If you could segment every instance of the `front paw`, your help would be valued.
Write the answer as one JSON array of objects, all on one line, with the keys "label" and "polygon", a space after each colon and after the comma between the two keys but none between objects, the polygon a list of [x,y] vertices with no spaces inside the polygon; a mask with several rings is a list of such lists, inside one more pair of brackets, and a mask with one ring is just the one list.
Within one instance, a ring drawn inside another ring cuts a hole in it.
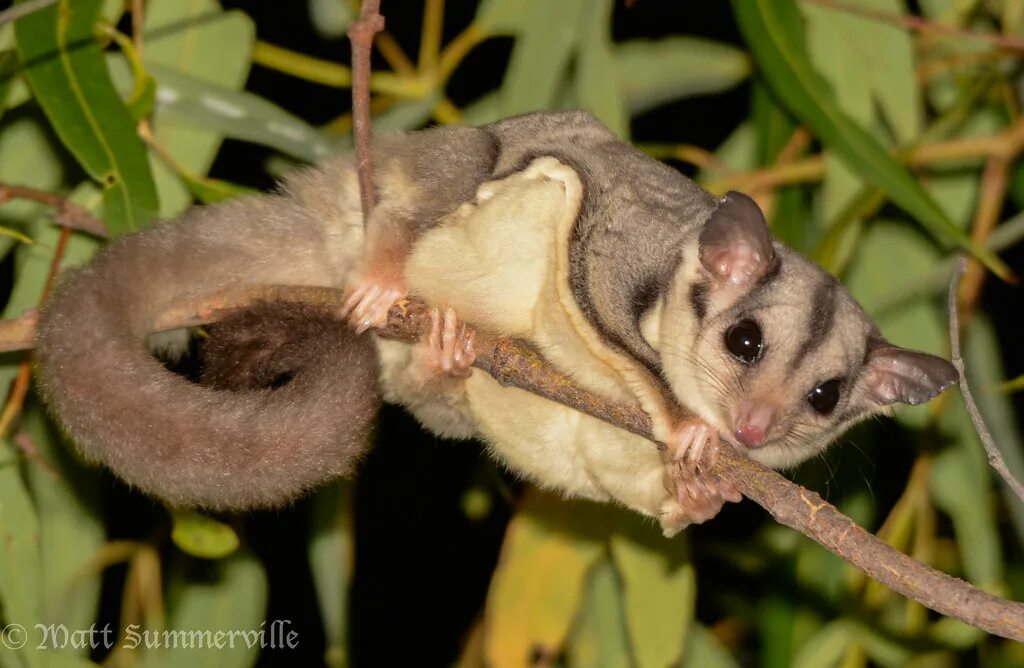
[{"label": "front paw", "polygon": [[438,308],[431,309],[431,329],[425,338],[415,347],[414,362],[417,368],[417,374],[425,381],[444,377],[462,379],[466,378],[472,373],[472,366],[475,359],[475,330],[460,322],[455,310],[448,306],[442,315]]},{"label": "front paw", "polygon": [[726,501],[738,502],[743,498],[733,484],[711,472],[717,462],[720,447],[717,430],[700,420],[689,420],[679,425],[668,440],[666,452],[666,486],[672,497],[661,506],[659,520],[665,536],[672,536],[690,524],[701,523],[715,517],[720,511]]},{"label": "front paw", "polygon": [[407,290],[403,280],[394,277],[380,276],[370,274],[358,278],[352,282],[342,308],[341,316],[346,317],[356,333],[361,333],[371,328],[379,328],[387,325],[388,313],[393,305],[407,296]]}]

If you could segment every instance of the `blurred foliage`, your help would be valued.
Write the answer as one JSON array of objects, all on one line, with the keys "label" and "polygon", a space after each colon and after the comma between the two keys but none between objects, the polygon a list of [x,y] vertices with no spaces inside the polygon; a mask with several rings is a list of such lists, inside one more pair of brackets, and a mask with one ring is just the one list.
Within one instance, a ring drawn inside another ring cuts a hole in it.
[{"label": "blurred foliage", "polygon": [[[629,9],[610,0],[481,0],[471,21],[452,27],[443,0],[428,0],[414,13],[403,3],[383,2],[389,27],[420,19],[417,55],[391,33],[380,36],[372,88],[375,131],[410,130],[431,123],[482,123],[533,109],[583,107],[627,139],[636,121],[692,97],[721,95],[740,87],[750,108],[721,145],[645,142],[644,150],[693,171],[710,191],[742,190],[759,199],[779,237],[841,276],[889,338],[902,345],[948,353],[942,298],[954,246],[962,246],[998,275],[1012,273],[998,255],[1024,237],[1024,215],[1009,216],[1024,197],[1021,54],[1024,50],[1024,3],[1020,0],[733,0],[730,25],[712,35],[689,34],[686,21],[665,23],[656,37],[614,39],[616,16],[658,11],[659,0],[641,0]],[[492,470],[465,489],[460,509],[471,522],[494,515],[497,506],[511,515],[487,596],[473,624],[461,629],[458,665],[707,666],[1023,665],[1024,649],[941,618],[871,582],[830,553],[748,507],[667,542],[649,522],[615,508],[561,500],[517,484],[508,485]],[[257,40],[259,26],[242,10],[225,11],[215,0],[147,0],[139,40],[123,0],[64,0],[0,28],[0,181],[61,193],[104,218],[112,235],[248,189],[250,185],[208,175],[225,139],[264,147],[268,172],[350,148],[350,114],[313,124],[288,111],[290,99],[270,99],[244,90],[252,65],[347,94],[351,73],[343,58],[326,59]],[[292,585],[269,579],[238,521],[176,512],[132,531],[138,540],[113,539],[110,477],[83,464],[45,416],[30,388],[26,357],[0,357],[0,381],[7,394],[0,423],[0,623],[24,625],[33,636],[23,649],[0,648],[1,666],[87,665],[89,659],[120,665],[253,665],[259,650],[242,642],[232,651],[194,652],[128,649],[129,629],[264,629],[269,642],[268,593]],[[1024,506],[995,481],[955,390],[940,400],[854,431],[853,441],[875,464],[871,481],[856,466],[832,470],[834,451],[797,474],[898,549],[1001,595],[1024,600]],[[340,482],[291,511],[307,536],[308,567],[316,590],[325,664],[349,664],[349,627],[362,611],[345,604],[354,580],[353,486]],[[0,252],[11,277],[3,317],[13,317],[38,304],[55,258],[62,268],[82,263],[99,245],[84,234],[61,235],[46,207],[28,201],[0,201]],[[1007,362],[993,318],[1014,306],[982,298],[993,281],[977,264],[964,284],[968,370],[1012,471],[1024,478],[1024,453],[1012,395],[1024,382],[1003,383]],[[301,13],[319,40],[340,45],[358,9],[345,0],[310,0],[279,6],[278,13]],[[113,619],[120,635],[113,653],[81,636],[56,650],[39,651],[39,624],[78,630]],[[449,97],[449,83],[465,67],[501,84],[460,105]],[[474,63],[479,46],[505,44],[508,56]],[[399,647],[407,630],[395,627],[379,634]]]}]

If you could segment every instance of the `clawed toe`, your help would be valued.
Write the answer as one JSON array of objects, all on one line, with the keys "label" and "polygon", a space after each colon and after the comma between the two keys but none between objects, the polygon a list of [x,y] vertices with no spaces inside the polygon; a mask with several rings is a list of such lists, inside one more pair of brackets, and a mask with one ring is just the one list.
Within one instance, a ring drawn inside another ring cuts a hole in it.
[{"label": "clawed toe", "polygon": [[369,280],[364,280],[356,283],[348,295],[342,307],[342,315],[346,317],[357,333],[362,333],[371,328],[379,328],[387,324],[388,314],[392,305],[406,296],[405,290],[402,286]]},{"label": "clawed toe", "polygon": [[431,328],[420,349],[421,361],[430,374],[440,373],[444,375],[460,378],[468,377],[471,373],[471,368],[475,360],[475,330],[460,322],[454,309],[447,307],[443,314],[436,308],[431,310]]},{"label": "clawed toe", "polygon": [[681,424],[668,441],[666,454],[667,486],[673,497],[663,507],[660,521],[666,535],[672,535],[690,524],[704,522],[716,516],[727,501],[739,501],[743,498],[732,483],[711,472],[717,462],[720,446],[717,430],[700,420],[691,420]]}]

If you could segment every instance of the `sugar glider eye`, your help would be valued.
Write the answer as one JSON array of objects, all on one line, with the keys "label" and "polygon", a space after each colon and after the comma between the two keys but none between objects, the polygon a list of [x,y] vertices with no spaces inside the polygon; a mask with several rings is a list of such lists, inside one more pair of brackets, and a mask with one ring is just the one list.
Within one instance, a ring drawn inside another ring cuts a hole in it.
[{"label": "sugar glider eye", "polygon": [[807,396],[807,400],[811,407],[820,415],[829,415],[834,409],[839,401],[841,380],[836,378],[824,382],[815,387]]},{"label": "sugar glider eye", "polygon": [[750,319],[743,319],[733,325],[726,331],[724,339],[726,347],[732,355],[745,364],[753,364],[760,358],[763,347],[761,329],[756,322]]}]

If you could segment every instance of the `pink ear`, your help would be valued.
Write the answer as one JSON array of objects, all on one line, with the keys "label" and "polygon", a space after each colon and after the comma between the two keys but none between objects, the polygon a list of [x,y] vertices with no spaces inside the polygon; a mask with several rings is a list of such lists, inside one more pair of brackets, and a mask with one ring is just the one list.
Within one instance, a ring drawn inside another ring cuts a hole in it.
[{"label": "pink ear", "polygon": [[762,212],[752,199],[740,193],[731,191],[725,197],[704,225],[699,237],[701,262],[710,273],[724,283],[739,286],[747,286],[757,281],[771,268],[775,260],[772,238]]},{"label": "pink ear", "polygon": [[959,380],[958,373],[951,363],[937,356],[898,347],[882,342],[869,351],[863,381],[870,398],[879,405],[889,405],[897,402],[914,405],[928,401]]}]

